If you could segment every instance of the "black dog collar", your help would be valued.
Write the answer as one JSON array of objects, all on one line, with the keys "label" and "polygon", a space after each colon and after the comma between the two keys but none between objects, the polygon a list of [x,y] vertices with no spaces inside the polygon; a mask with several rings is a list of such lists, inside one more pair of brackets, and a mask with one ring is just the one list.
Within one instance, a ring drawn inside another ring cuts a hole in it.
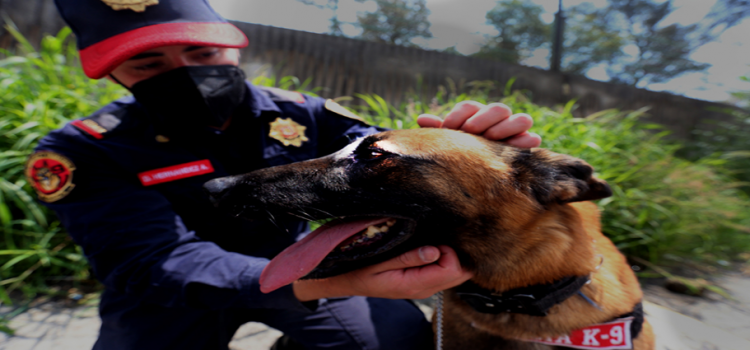
[{"label": "black dog collar", "polygon": [[635,305],[633,311],[629,313],[616,317],[615,319],[627,318],[628,317],[634,317],[630,327],[630,333],[632,338],[634,339],[638,336],[641,331],[644,320],[644,314],[642,302]]},{"label": "black dog collar", "polygon": [[570,276],[549,284],[534,285],[515,289],[499,293],[481,287],[470,281],[464,283],[456,288],[457,295],[477,312],[493,314],[506,313],[513,313],[537,316],[546,316],[549,309],[553,306],[567,299],[577,293],[589,280],[589,276]]}]

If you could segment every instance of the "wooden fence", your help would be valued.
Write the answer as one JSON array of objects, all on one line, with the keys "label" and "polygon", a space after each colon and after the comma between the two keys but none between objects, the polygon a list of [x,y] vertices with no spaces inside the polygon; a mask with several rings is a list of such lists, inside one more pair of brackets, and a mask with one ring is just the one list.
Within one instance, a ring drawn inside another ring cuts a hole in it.
[{"label": "wooden fence", "polygon": [[494,81],[498,96],[502,93],[504,84],[514,78],[513,88],[529,91],[535,103],[550,106],[562,104],[575,98],[579,101],[578,115],[583,116],[609,108],[632,110],[650,107],[648,120],[668,126],[676,138],[691,139],[693,130],[706,120],[730,120],[730,116],[720,111],[733,108],[727,105],[626,86],[595,81],[590,79],[523,66],[503,63],[433,51],[384,44],[247,23],[235,23],[249,37],[250,45],[242,51],[243,68],[251,75],[264,71],[277,76],[293,75],[301,79],[312,78],[312,86],[322,87],[321,95],[327,97],[352,96],[356,93],[378,94],[391,103],[398,105],[414,94],[428,99],[437,93],[441,85],[447,88],[452,80],[456,85],[473,81]]},{"label": "wooden fence", "polygon": [[391,103],[399,104],[412,92],[426,97],[435,96],[440,85],[449,88],[448,78],[456,85],[472,81],[489,80],[497,82],[499,92],[510,78],[517,78],[514,89],[532,89],[538,103],[550,104],[560,100],[562,76],[534,68],[471,58],[457,55],[319,34],[246,23],[235,23],[249,37],[250,45],[242,51],[243,68],[252,76],[262,71],[279,76],[292,75],[301,79],[312,78],[312,86],[323,87],[322,94],[329,97],[342,96],[351,96],[355,93],[369,93],[378,94]]}]

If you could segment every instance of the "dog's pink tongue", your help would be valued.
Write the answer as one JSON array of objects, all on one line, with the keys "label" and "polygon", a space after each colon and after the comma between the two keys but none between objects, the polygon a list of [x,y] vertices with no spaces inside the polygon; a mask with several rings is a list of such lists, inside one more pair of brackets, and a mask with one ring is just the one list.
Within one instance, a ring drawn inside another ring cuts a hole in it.
[{"label": "dog's pink tongue", "polygon": [[298,242],[290,246],[276,256],[263,270],[260,279],[262,293],[268,293],[293,282],[304,276],[314,269],[331,251],[348,238],[372,225],[376,225],[386,222],[389,218],[373,218],[369,219],[342,223],[330,223],[322,226]]}]

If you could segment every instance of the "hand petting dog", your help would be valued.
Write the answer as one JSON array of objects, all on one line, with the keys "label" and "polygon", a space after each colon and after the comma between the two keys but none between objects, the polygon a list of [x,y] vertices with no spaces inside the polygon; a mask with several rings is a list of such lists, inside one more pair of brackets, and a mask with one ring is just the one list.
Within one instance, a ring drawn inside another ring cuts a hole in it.
[{"label": "hand petting dog", "polygon": [[425,114],[418,117],[417,122],[421,127],[434,128],[442,128],[460,130],[470,134],[481,135],[489,140],[502,141],[512,146],[527,148],[538,147],[541,143],[541,137],[537,134],[527,132],[533,124],[533,119],[527,114],[519,113],[514,115],[507,105],[500,103],[493,103],[485,105],[475,101],[464,101],[457,104],[443,120],[436,116]]},{"label": "hand petting dog", "polygon": [[[388,261],[331,278],[316,280],[301,280],[293,283],[293,290],[296,297],[303,302],[322,298],[358,295],[394,299],[419,299],[428,297],[440,291],[460,285],[470,279],[474,275],[462,268],[454,250],[446,246],[435,247],[427,246],[410,251]],[[525,148],[537,147],[542,143],[539,134],[527,132],[533,124],[533,119],[526,113],[513,114],[511,108],[501,103],[492,103],[487,105],[474,101],[464,101],[457,104],[446,116],[444,120],[437,116],[426,114],[418,116],[417,123],[424,128],[441,128],[459,130],[472,134],[481,135],[489,140],[502,141],[513,146]]]}]

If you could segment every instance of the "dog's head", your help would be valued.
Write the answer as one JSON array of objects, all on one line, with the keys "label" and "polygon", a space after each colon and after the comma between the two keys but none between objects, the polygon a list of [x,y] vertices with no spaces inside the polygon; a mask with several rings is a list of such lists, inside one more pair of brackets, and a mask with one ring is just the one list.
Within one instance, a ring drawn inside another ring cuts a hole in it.
[{"label": "dog's head", "polygon": [[380,262],[422,245],[448,244],[456,249],[464,265],[472,266],[474,259],[469,245],[504,232],[516,232],[549,208],[571,202],[598,199],[612,195],[606,183],[592,176],[593,168],[582,160],[541,149],[519,149],[460,132],[442,129],[416,129],[384,132],[361,139],[332,155],[308,161],[259,170],[248,174],[215,179],[204,185],[215,205],[241,217],[250,218],[291,215],[311,220],[336,218],[277,256],[264,272],[264,279],[277,281],[264,284],[266,292],[301,277],[316,278],[328,277]]}]

